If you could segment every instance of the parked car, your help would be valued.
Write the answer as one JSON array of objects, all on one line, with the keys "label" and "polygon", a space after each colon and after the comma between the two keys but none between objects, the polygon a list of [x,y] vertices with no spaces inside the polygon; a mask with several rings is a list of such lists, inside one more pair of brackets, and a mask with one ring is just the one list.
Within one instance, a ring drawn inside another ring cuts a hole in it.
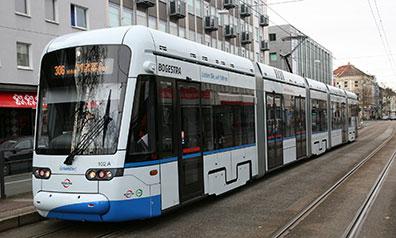
[{"label": "parked car", "polygon": [[1,142],[0,147],[0,153],[4,153],[4,157],[5,163],[3,169],[5,175],[13,174],[15,173],[30,172],[32,168],[33,146],[33,136],[25,136],[23,137],[15,137],[6,139]]},{"label": "parked car", "polygon": [[383,115],[382,118],[384,120],[389,120],[389,116],[387,115]]},{"label": "parked car", "polygon": [[396,115],[391,115],[390,118],[390,120],[396,120]]}]

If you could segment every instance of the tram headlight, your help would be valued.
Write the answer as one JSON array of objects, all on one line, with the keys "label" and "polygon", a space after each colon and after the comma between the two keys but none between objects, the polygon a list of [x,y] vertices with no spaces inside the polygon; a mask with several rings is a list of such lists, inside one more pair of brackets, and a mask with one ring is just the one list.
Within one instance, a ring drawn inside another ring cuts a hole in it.
[{"label": "tram headlight", "polygon": [[96,172],[94,171],[90,171],[88,174],[88,179],[94,179],[96,176]]},{"label": "tram headlight", "polygon": [[41,179],[49,179],[51,175],[51,170],[48,168],[40,168],[34,167],[33,170],[33,174],[36,178]]},{"label": "tram headlight", "polygon": [[86,173],[86,178],[89,180],[93,180],[106,181],[113,179],[113,177],[123,176],[123,172],[124,170],[123,168],[119,168],[113,169],[115,168],[111,169],[88,169]]}]

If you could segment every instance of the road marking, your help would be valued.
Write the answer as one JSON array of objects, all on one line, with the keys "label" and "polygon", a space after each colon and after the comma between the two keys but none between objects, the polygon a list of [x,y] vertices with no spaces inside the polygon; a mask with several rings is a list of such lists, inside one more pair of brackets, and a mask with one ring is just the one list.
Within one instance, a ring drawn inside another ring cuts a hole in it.
[{"label": "road marking", "polygon": [[5,183],[5,185],[7,185],[19,183],[30,181],[33,180],[31,178],[29,179],[27,179],[15,181]]}]

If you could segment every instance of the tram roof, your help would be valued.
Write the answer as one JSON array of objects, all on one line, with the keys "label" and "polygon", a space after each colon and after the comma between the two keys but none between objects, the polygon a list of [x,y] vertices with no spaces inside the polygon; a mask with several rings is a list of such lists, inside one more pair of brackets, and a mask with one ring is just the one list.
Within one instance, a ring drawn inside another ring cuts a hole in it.
[{"label": "tram roof", "polygon": [[[306,82],[304,78],[298,75],[282,70],[266,65],[261,63],[257,63],[261,71],[263,78],[266,78],[285,83],[290,84],[297,85],[301,87],[307,87]],[[279,75],[279,74],[283,75],[283,77]]]},{"label": "tram roof", "polygon": [[328,91],[327,86],[326,88],[326,84],[323,83],[318,81],[307,78],[306,78],[309,85],[310,89],[313,89],[327,93]]},{"label": "tram roof", "polygon": [[49,52],[57,50],[64,48],[68,48],[78,46],[90,45],[111,44],[121,44],[124,36],[130,27],[119,27],[115,28],[108,28],[104,29],[92,30],[84,32],[73,33],[61,36],[51,41],[48,45],[47,51]]},{"label": "tram roof", "polygon": [[329,85],[327,85],[328,88],[330,93],[336,95],[344,97],[346,97],[345,91],[339,88]]},{"label": "tram roof", "polygon": [[353,99],[358,100],[358,98],[356,94],[352,92],[348,91],[345,90],[345,92],[347,95],[347,97]]},{"label": "tram roof", "polygon": [[[245,58],[241,57],[198,43],[182,38],[178,37],[159,31],[147,28],[146,29],[151,33],[157,52],[162,52],[167,55],[206,65],[209,65],[216,68],[224,69],[249,74],[253,74],[254,70],[252,62]],[[142,27],[140,26],[134,26],[132,28]]]}]

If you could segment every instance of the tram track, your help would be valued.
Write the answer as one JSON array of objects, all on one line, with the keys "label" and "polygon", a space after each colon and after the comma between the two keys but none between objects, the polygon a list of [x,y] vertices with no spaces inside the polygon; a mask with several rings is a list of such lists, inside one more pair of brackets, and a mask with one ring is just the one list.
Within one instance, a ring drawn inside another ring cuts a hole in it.
[{"label": "tram track", "polygon": [[[271,236],[272,238],[284,237],[316,209],[335,191],[345,182],[350,178],[367,162],[371,159],[389,143],[395,135],[396,129],[394,128],[390,136],[385,139],[381,144],[351,169],[341,178],[337,181],[328,189],[317,197],[317,198],[310,203],[286,223],[274,232]],[[389,159],[385,166],[383,168],[377,179],[367,196],[365,200],[357,212],[350,224],[349,224],[342,237],[349,238],[356,236],[370,208],[379,192],[393,162],[396,156],[396,150]]]},{"label": "tram track", "polygon": [[366,199],[361,207],[356,214],[355,217],[351,223],[348,227],[343,236],[345,238],[350,238],[357,237],[361,228],[370,209],[374,203],[383,185],[393,163],[396,157],[396,151],[395,151],[384,168],[381,172]]}]

